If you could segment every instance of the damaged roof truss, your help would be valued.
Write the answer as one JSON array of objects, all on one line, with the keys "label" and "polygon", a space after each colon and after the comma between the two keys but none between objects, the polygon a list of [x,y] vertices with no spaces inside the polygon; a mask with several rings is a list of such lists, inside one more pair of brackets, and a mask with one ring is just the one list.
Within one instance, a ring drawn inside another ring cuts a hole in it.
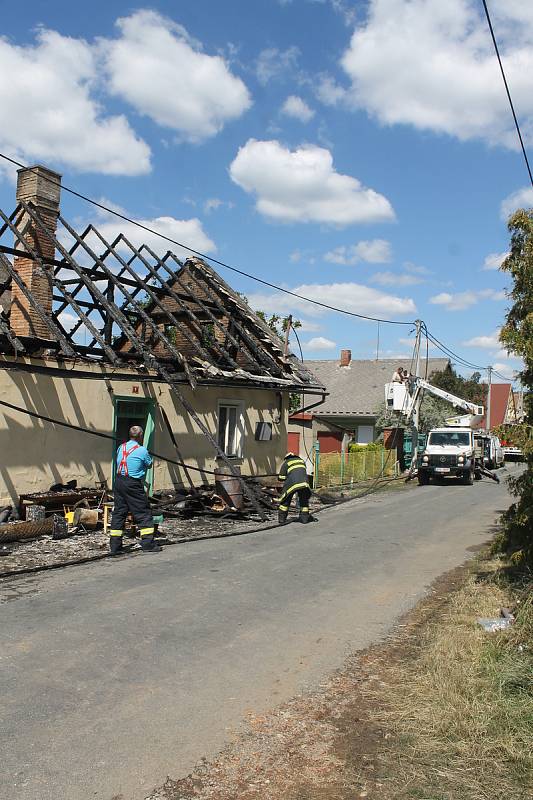
[{"label": "damaged roof truss", "polygon": [[[60,214],[57,232],[52,233],[46,221],[32,204],[22,201],[9,217],[0,210],[0,350],[26,356],[44,348],[71,357],[110,363],[115,366],[133,366],[170,375],[173,381],[188,382],[193,388],[199,383],[221,382],[251,384],[283,389],[323,390],[294,356],[285,357],[281,340],[220,277],[216,272],[201,259],[190,257],[183,263],[170,251],[161,257],[145,244],[136,247],[123,233],[109,241],[92,223],[79,235]],[[24,297],[32,315],[41,321],[47,336],[17,336],[10,324],[9,303],[2,303],[2,296],[14,290]],[[23,280],[9,256],[31,260],[35,274],[47,282],[52,300],[51,311]],[[42,241],[53,248],[55,258],[43,256]]]}]

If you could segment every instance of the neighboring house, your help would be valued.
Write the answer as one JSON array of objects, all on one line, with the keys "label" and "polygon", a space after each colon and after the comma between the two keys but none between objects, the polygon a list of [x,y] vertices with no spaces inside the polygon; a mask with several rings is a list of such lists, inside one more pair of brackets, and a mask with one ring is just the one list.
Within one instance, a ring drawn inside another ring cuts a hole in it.
[{"label": "neighboring house", "polygon": [[[289,422],[289,442],[293,451],[305,456],[316,441],[322,452],[340,452],[347,441],[354,440],[360,444],[368,444],[376,439],[375,425],[379,408],[385,405],[384,385],[390,381],[397,367],[401,366],[412,371],[411,359],[352,360],[350,350],[342,350],[340,360],[310,360],[305,362],[306,366],[327,389],[328,396],[323,404],[306,412],[291,415]],[[433,372],[443,370],[451,366],[448,358],[429,358],[427,365],[428,378]],[[426,360],[421,361],[422,374],[426,374]]]},{"label": "neighboring house", "polygon": [[[492,383],[490,389],[490,425],[491,429],[502,424],[513,424],[523,422],[524,415],[523,392],[514,392],[511,383]],[[485,427],[486,421],[484,417],[479,426],[481,428]]]},{"label": "neighboring house", "polygon": [[[283,343],[214,270],[198,258],[188,258],[183,265],[170,251],[162,259],[147,246],[135,247],[122,234],[110,243],[91,225],[79,235],[60,214],[60,176],[40,166],[19,171],[16,210],[10,215],[0,212],[0,502],[15,501],[20,493],[47,490],[51,484],[77,479],[80,487],[112,482],[115,442],[39,420],[40,415],[125,439],[130,424],[141,424],[145,430],[145,444],[160,455],[195,466],[197,472],[157,459],[148,478],[155,489],[214,481],[207,471],[219,466],[231,469],[239,467],[244,475],[276,472],[287,449],[287,419],[291,391],[324,397],[324,387],[293,355],[284,356]],[[169,428],[175,435],[179,453],[172,442]]]}]

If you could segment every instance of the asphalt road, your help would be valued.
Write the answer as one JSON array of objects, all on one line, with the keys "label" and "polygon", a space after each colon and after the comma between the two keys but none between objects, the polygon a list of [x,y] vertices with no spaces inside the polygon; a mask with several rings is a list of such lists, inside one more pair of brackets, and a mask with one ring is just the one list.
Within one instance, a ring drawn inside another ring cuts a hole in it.
[{"label": "asphalt road", "polygon": [[0,587],[1,619],[0,648],[0,738],[2,757],[0,776],[2,800],[112,800],[141,800],[168,775],[184,776],[202,756],[212,757],[231,737],[248,710],[259,713],[312,686],[353,652],[388,633],[398,616],[415,604],[435,577],[463,562],[475,547],[488,539],[498,512],[510,504],[506,488],[485,480],[470,487],[449,484],[393,491],[325,511],[317,522],[304,527],[298,524],[243,537],[192,543],[168,548],[163,553],[102,562],[3,583]]}]

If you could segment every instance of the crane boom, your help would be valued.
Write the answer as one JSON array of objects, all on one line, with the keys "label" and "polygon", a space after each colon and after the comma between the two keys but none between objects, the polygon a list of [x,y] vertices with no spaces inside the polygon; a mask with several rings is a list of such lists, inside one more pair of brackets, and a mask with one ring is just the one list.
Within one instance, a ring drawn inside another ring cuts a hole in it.
[{"label": "crane boom", "polygon": [[423,392],[426,391],[435,396],[448,402],[457,408],[470,413],[452,420],[449,424],[456,425],[461,424],[467,426],[479,421],[484,415],[484,407],[466,400],[431,384],[427,381],[417,376],[411,376],[406,383],[393,382],[386,385],[385,392],[387,407],[400,413],[405,416],[406,420],[410,420],[417,408],[419,407]]},{"label": "crane boom", "polygon": [[414,378],[415,393],[417,389],[422,389],[427,391],[436,396],[449,402],[456,407],[468,411],[475,416],[480,416],[481,418],[484,414],[484,407],[463,399],[448,392],[432,385],[428,382],[420,378]]}]

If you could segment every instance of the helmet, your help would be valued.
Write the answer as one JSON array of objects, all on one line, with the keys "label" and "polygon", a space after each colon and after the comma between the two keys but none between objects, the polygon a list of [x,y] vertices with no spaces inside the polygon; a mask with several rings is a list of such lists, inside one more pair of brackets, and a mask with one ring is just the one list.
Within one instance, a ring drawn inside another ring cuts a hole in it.
[{"label": "helmet", "polygon": [[290,451],[285,454],[285,458],[287,458],[296,455],[291,451]]}]

